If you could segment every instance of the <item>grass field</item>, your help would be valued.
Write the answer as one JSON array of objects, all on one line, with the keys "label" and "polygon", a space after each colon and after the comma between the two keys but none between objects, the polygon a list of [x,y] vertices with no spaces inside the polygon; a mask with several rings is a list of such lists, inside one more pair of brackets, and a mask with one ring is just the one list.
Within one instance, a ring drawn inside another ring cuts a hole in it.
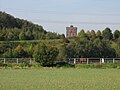
[{"label": "grass field", "polygon": [[120,69],[77,69],[71,68],[63,69],[51,68],[47,68],[45,69],[0,69],[0,90],[120,90]]}]

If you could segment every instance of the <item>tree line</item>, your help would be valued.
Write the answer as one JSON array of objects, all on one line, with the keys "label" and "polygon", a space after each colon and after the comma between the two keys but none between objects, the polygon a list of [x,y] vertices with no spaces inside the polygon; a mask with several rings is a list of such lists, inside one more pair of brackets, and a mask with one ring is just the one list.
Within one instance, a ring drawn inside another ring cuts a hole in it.
[{"label": "tree line", "polygon": [[0,41],[7,41],[12,40],[10,41],[17,40],[36,40],[40,39],[38,40],[45,39],[58,39],[66,37],[63,35],[65,34],[58,34],[54,32],[48,32],[45,30],[44,30],[42,26],[35,24],[32,23],[32,22],[25,20],[17,18],[14,17],[9,14],[0,11]]},{"label": "tree line", "polygon": [[[66,38],[65,38],[64,34],[61,35],[56,33],[48,32],[47,31],[43,29],[43,27],[32,23],[26,20],[22,20],[14,17],[4,12],[0,12],[0,41],[1,39],[0,46],[0,57],[3,58],[35,58],[36,62],[40,63],[40,65],[44,66],[48,66],[53,65],[54,61],[63,61],[68,59],[66,58],[120,58],[120,32],[119,30],[115,30],[113,33],[112,30],[110,28],[106,28],[102,31],[98,30],[99,31],[95,32],[97,30],[93,30],[85,32],[87,30],[80,30],[80,31],[76,37]],[[27,40],[22,42],[15,42],[14,41],[18,41],[16,40]],[[27,41],[28,40],[35,40],[33,41],[35,42],[27,42]],[[45,40],[42,42],[40,41],[34,41],[39,39],[40,40]],[[13,41],[13,42],[10,42],[12,39]],[[47,42],[44,41],[46,40]]]},{"label": "tree line", "polygon": [[99,30],[96,32],[93,30],[85,32],[86,31],[82,30],[79,32],[77,37],[75,39],[74,37],[74,42],[73,42],[67,46],[68,54],[67,53],[68,57],[72,58],[70,57],[82,57],[86,58],[84,57],[93,58],[112,58],[114,57],[119,58],[120,56],[120,32],[119,30],[115,30],[112,34],[112,30],[109,28],[105,28],[102,32]]},{"label": "tree line", "polygon": [[81,30],[76,37],[60,39],[59,41],[57,40],[56,39],[50,42],[50,40],[45,40],[48,42],[37,42],[37,41],[26,43],[28,42],[1,42],[0,45],[0,57],[9,58],[35,58],[36,62],[38,62],[42,65],[45,66],[49,66],[53,64],[55,60],[56,61],[64,61],[68,59],[66,58],[120,58],[120,32],[119,30],[115,30],[112,34],[112,30],[109,28],[105,28],[102,32],[98,30],[96,33],[94,30],[93,30],[85,32],[85,30]]}]

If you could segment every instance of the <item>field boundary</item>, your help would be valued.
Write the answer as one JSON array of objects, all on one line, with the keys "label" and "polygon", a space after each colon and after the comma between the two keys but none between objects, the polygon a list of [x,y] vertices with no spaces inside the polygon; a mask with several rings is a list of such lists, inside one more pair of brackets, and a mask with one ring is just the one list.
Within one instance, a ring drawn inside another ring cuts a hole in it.
[{"label": "field boundary", "polygon": [[[59,63],[64,62],[70,64],[91,64],[98,63],[96,64],[110,63],[120,63],[120,58],[67,58],[66,60],[62,61],[54,61],[54,63]],[[38,64],[35,59],[36,58],[0,58],[0,63],[5,64],[25,64],[23,63],[32,64]]]}]

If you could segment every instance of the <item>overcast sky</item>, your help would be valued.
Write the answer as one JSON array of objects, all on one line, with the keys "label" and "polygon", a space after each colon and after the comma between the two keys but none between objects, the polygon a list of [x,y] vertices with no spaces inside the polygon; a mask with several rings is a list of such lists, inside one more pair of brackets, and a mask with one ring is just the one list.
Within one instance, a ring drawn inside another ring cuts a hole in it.
[{"label": "overcast sky", "polygon": [[117,29],[119,29],[120,31],[120,0],[0,0],[0,10],[3,11],[4,11],[14,16],[19,18],[26,19],[33,22],[43,26],[47,31],[50,31],[60,33],[65,33],[65,31],[66,27],[71,25],[71,24],[77,27],[79,32],[81,29],[90,30],[94,29],[95,30],[102,30],[106,27],[110,27],[113,31]]}]

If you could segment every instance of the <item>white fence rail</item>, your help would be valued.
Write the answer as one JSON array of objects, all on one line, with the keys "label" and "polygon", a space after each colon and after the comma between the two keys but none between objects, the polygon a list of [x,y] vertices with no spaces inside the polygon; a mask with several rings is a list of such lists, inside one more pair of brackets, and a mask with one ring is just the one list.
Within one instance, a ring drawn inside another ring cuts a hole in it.
[{"label": "white fence rail", "polygon": [[[103,63],[120,63],[120,58],[67,58],[67,60],[65,60],[67,63],[72,64],[87,64],[98,63],[102,64]],[[37,64],[37,63],[34,58],[0,58],[0,63],[7,64],[25,64],[23,63],[32,64]]]},{"label": "white fence rail", "polygon": [[120,63],[120,58],[68,58],[67,60],[69,64],[77,64],[81,63],[86,64],[98,63],[102,64],[103,63]]},{"label": "white fence rail", "polygon": [[34,58],[0,58],[0,63],[7,64],[22,64],[26,63],[31,64],[35,64],[36,63]]}]

